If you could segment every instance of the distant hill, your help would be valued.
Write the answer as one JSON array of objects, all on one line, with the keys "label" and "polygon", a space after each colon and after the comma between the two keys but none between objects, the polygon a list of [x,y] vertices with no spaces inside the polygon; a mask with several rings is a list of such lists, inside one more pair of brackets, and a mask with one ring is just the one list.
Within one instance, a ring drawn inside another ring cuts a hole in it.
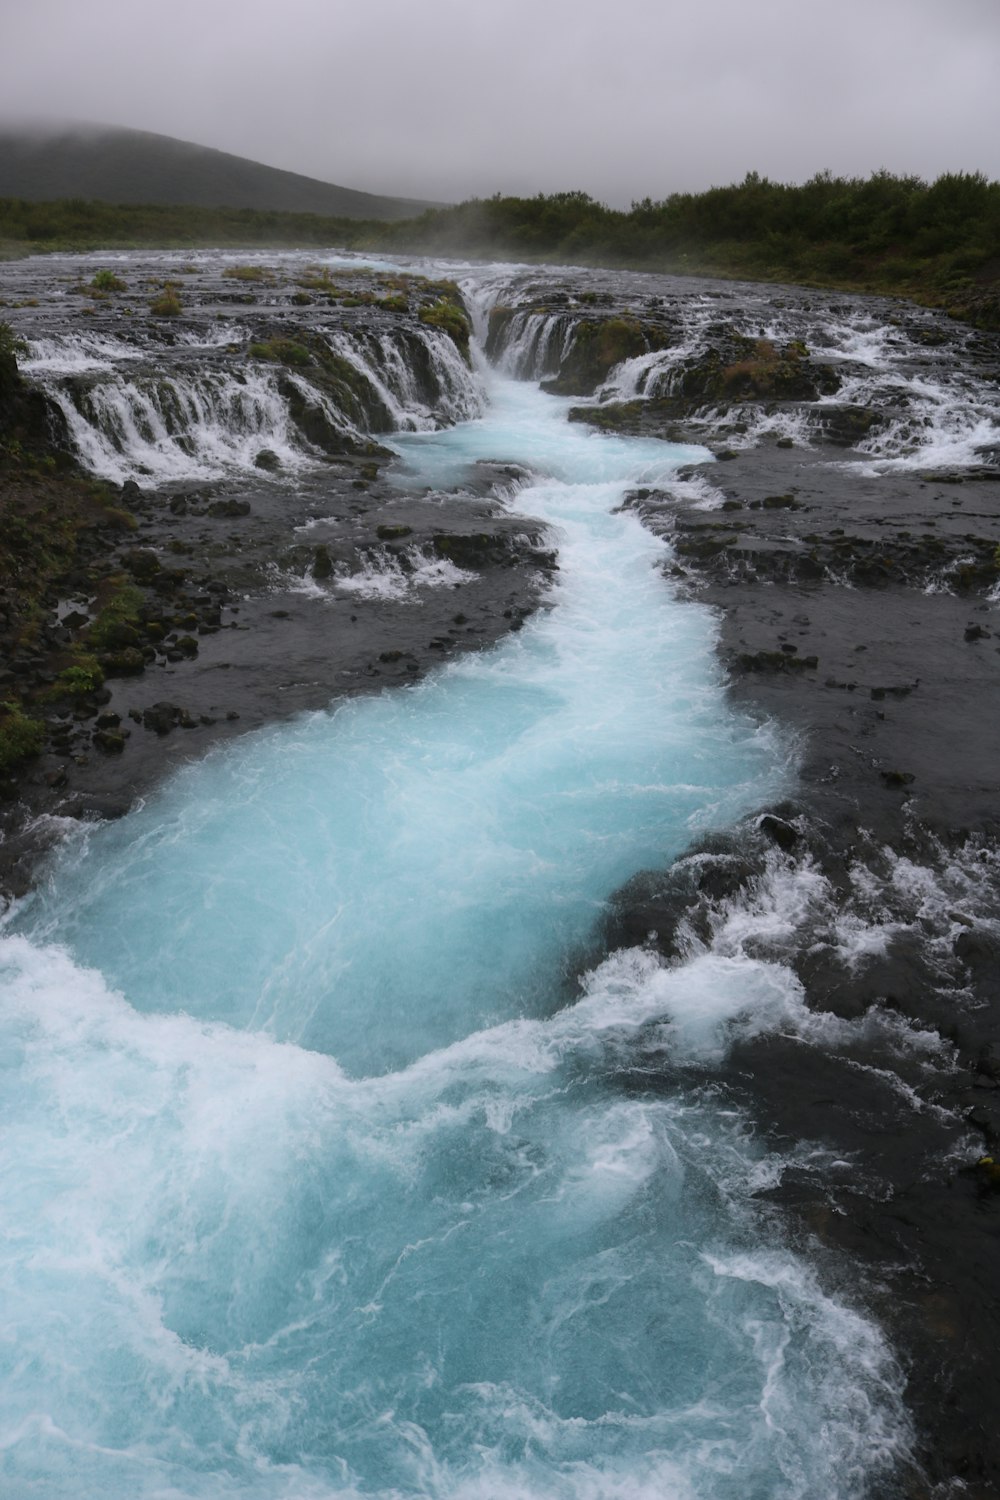
[{"label": "distant hill", "polygon": [[0,127],[0,197],[45,201],[74,198],[121,204],[159,204],[261,209],[363,219],[397,220],[411,217],[434,205],[421,201],[368,194],[263,165],[238,156],[149,132],[106,126]]}]

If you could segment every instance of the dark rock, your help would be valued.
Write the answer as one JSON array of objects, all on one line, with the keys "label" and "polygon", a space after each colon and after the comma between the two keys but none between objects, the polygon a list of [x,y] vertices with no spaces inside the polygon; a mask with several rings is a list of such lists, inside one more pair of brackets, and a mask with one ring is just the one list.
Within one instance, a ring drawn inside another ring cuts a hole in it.
[{"label": "dark rock", "polygon": [[139,675],[145,670],[146,659],[142,651],[134,646],[127,646],[122,649],[100,655],[99,661],[105,677],[117,677]]},{"label": "dark rock", "polygon": [[140,646],[142,638],[140,633],[134,625],[125,620],[111,620],[102,624],[100,636],[101,644],[116,649]]},{"label": "dark rock", "polygon": [[975,1066],[976,1084],[980,1087],[1000,1088],[1000,1042],[991,1042],[984,1045],[979,1052]]},{"label": "dark rock", "polygon": [[144,727],[160,735],[167,735],[176,725],[180,720],[181,710],[175,705],[165,701],[160,701],[142,711],[142,723]]},{"label": "dark rock", "polygon": [[248,515],[251,511],[250,502],[233,499],[213,501],[207,508],[207,514],[214,518],[234,518]]},{"label": "dark rock", "polygon": [[122,564],[131,575],[140,583],[148,581],[161,570],[160,561],[154,552],[149,549],[137,548],[129,550],[122,554]]},{"label": "dark rock", "polygon": [[761,650],[755,653],[746,652],[738,653],[734,662],[741,671],[748,672],[779,674],[817,670],[819,658],[815,655],[800,656],[787,653],[782,650],[774,651]]},{"label": "dark rock", "polygon": [[759,819],[758,826],[762,832],[783,850],[789,850],[799,841],[800,835],[793,825],[785,820],[772,814],[765,814]]},{"label": "dark rock", "polygon": [[666,870],[641,872],[617,891],[610,902],[604,922],[604,943],[609,950],[651,944],[665,957],[678,957],[681,951],[680,931],[682,922],[703,939],[708,935],[706,920],[710,904],[735,897],[758,872],[759,866],[723,836],[705,841],[698,849]]},{"label": "dark rock", "polygon": [[125,747],[125,737],[123,733],[114,729],[104,729],[95,731],[92,737],[93,743],[106,753],[122,753]]},{"label": "dark rock", "polygon": [[851,447],[869,435],[881,419],[879,412],[871,408],[856,405],[834,406],[824,404],[814,415],[821,425],[824,438],[828,443]]}]

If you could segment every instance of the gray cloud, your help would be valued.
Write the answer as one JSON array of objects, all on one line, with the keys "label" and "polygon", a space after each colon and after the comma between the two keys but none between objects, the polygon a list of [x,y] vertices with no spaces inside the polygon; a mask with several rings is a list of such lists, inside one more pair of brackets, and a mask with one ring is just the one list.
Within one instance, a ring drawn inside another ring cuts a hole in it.
[{"label": "gray cloud", "polygon": [[835,7],[809,0],[704,0],[692,6],[640,0],[506,0],[504,7],[459,5],[456,0],[370,0],[363,6],[318,0],[176,0],[166,9],[131,0],[4,0],[4,113],[70,116],[159,131],[349,186],[436,198],[581,188],[614,204],[727,182],[753,168],[777,180],[801,180],[821,169],[859,175],[881,166],[930,178],[943,170],[978,169],[1000,177],[1000,6],[996,0],[841,0]]}]

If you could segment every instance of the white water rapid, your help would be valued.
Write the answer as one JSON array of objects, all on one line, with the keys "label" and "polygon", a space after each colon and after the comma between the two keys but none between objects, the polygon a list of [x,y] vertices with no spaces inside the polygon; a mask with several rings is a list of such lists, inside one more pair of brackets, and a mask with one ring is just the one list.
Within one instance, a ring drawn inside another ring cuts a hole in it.
[{"label": "white water rapid", "polygon": [[774,1027],[800,992],[790,971],[735,953],[706,955],[670,971],[638,951],[613,956],[577,982],[602,904],[624,880],[776,795],[789,773],[781,741],[728,708],[714,661],[712,615],[673,597],[661,571],[668,549],[620,505],[629,486],[658,481],[698,451],[589,433],[533,385],[486,373],[486,413],[449,431],[396,436],[401,483],[449,485],[476,459],[516,460],[535,476],[510,503],[553,527],[560,568],[546,607],[498,648],[457,660],[420,684],[341,704],[244,739],[183,772],[134,813],[63,846],[44,885],[14,912],[0,941],[4,1219],[0,1475],[10,1500],[318,1500],[364,1496],[475,1500],[854,1500],[892,1470],[908,1442],[895,1365],[877,1327],[822,1283],[755,1210],[752,1195],[782,1171],[710,1077],[733,1026]]}]

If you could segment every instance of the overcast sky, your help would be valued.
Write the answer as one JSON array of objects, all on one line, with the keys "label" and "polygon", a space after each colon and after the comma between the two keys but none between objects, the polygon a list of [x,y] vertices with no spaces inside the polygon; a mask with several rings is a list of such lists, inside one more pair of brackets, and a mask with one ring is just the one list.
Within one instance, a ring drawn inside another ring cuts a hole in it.
[{"label": "overcast sky", "polygon": [[945,170],[979,170],[1000,179],[1000,0],[693,0],[439,0],[281,0],[168,0],[0,0],[3,114],[57,115],[153,130],[351,187],[439,199],[580,188],[613,205],[738,180],[750,169],[782,181],[801,181],[822,169],[859,176],[879,167],[930,178]]}]

